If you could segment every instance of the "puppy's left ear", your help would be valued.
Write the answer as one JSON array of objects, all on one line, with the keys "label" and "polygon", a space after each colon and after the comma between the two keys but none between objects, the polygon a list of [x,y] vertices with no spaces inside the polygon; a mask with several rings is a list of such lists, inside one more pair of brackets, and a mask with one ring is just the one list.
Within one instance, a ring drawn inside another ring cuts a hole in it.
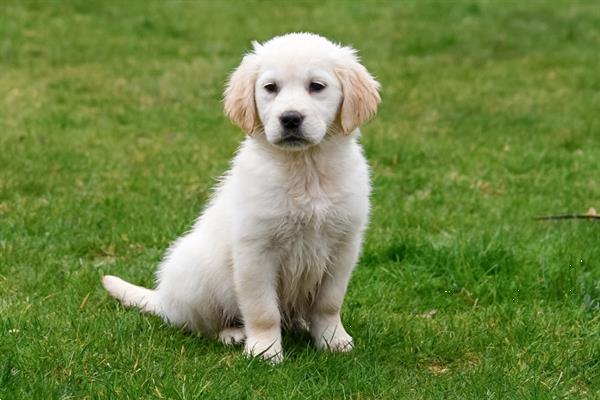
[{"label": "puppy's left ear", "polygon": [[232,73],[230,77],[224,93],[224,109],[227,116],[248,134],[251,135],[261,129],[261,125],[256,108],[254,93],[255,82],[258,74],[258,65],[257,56],[253,53],[246,54],[241,63],[236,70]]},{"label": "puppy's left ear", "polygon": [[348,48],[343,48],[349,53],[346,58],[347,61],[337,67],[335,72],[341,85],[343,97],[340,109],[340,122],[343,133],[349,134],[373,116],[376,112],[381,99],[379,92],[381,86],[375,79],[359,61],[355,54],[355,50]]}]

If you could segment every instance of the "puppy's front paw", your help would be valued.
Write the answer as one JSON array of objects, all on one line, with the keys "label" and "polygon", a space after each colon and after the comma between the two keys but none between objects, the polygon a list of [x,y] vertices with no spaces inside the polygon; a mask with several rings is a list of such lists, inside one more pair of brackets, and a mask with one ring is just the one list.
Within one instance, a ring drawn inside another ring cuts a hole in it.
[{"label": "puppy's front paw", "polygon": [[310,332],[314,340],[316,347],[321,350],[326,350],[336,352],[347,352],[352,350],[353,346],[353,339],[345,330],[338,318],[331,320],[321,319],[315,318],[312,323]]},{"label": "puppy's front paw", "polygon": [[283,361],[283,352],[280,338],[262,339],[248,337],[246,340],[244,355],[252,357],[260,357],[273,364],[277,364]]},{"label": "puppy's front paw", "polygon": [[315,342],[316,346],[321,350],[326,350],[334,352],[350,352],[353,348],[353,338],[344,331],[343,332],[335,333],[332,335],[323,335],[316,339]]}]

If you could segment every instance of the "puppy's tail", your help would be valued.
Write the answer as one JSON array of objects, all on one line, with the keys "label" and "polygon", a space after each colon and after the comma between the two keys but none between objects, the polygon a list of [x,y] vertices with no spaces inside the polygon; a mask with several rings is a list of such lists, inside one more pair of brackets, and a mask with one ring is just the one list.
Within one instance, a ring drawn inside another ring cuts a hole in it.
[{"label": "puppy's tail", "polygon": [[115,276],[107,275],[102,278],[102,283],[104,287],[109,293],[113,297],[117,299],[126,307],[134,307],[139,309],[143,312],[151,313],[156,315],[160,315],[160,311],[156,297],[156,291],[131,284]]}]

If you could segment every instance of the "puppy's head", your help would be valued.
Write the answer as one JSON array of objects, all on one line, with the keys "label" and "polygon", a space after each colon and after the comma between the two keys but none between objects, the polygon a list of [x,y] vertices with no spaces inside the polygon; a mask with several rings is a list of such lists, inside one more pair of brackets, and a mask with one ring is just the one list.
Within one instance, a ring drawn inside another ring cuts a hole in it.
[{"label": "puppy's head", "polygon": [[297,33],[277,37],[263,44],[254,43],[254,50],[243,58],[242,62],[231,76],[225,92],[225,113],[249,135],[265,135],[268,142],[275,146],[290,150],[300,150],[320,143],[327,134],[350,134],[375,113],[380,100],[378,83],[360,63],[354,49],[337,45],[315,34]]}]

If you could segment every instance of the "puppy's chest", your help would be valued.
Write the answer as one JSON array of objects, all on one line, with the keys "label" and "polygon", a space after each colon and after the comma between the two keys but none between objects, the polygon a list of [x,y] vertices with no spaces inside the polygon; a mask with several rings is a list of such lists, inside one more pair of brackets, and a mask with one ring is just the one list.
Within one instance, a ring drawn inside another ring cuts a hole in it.
[{"label": "puppy's chest", "polygon": [[351,228],[351,216],[343,204],[322,193],[309,199],[310,194],[305,194],[300,202],[291,198],[271,233],[271,242],[279,255],[283,290],[293,297],[301,298],[314,291],[319,284],[325,272],[331,265],[336,256],[337,250]]},{"label": "puppy's chest", "polygon": [[302,188],[294,187],[288,188],[283,195],[284,203],[277,227],[273,232],[274,243],[284,251],[291,255],[297,254],[311,256],[327,257],[331,247],[341,240],[350,229],[352,217],[348,209],[336,191],[321,184],[308,182]]},{"label": "puppy's chest", "polygon": [[341,240],[350,229],[350,217],[342,210],[337,210],[330,205],[320,205],[309,209],[303,208],[290,211],[282,216],[276,227],[272,232],[272,242],[285,253],[291,254],[308,252],[316,256],[328,256],[323,252],[328,252],[330,248]]}]

